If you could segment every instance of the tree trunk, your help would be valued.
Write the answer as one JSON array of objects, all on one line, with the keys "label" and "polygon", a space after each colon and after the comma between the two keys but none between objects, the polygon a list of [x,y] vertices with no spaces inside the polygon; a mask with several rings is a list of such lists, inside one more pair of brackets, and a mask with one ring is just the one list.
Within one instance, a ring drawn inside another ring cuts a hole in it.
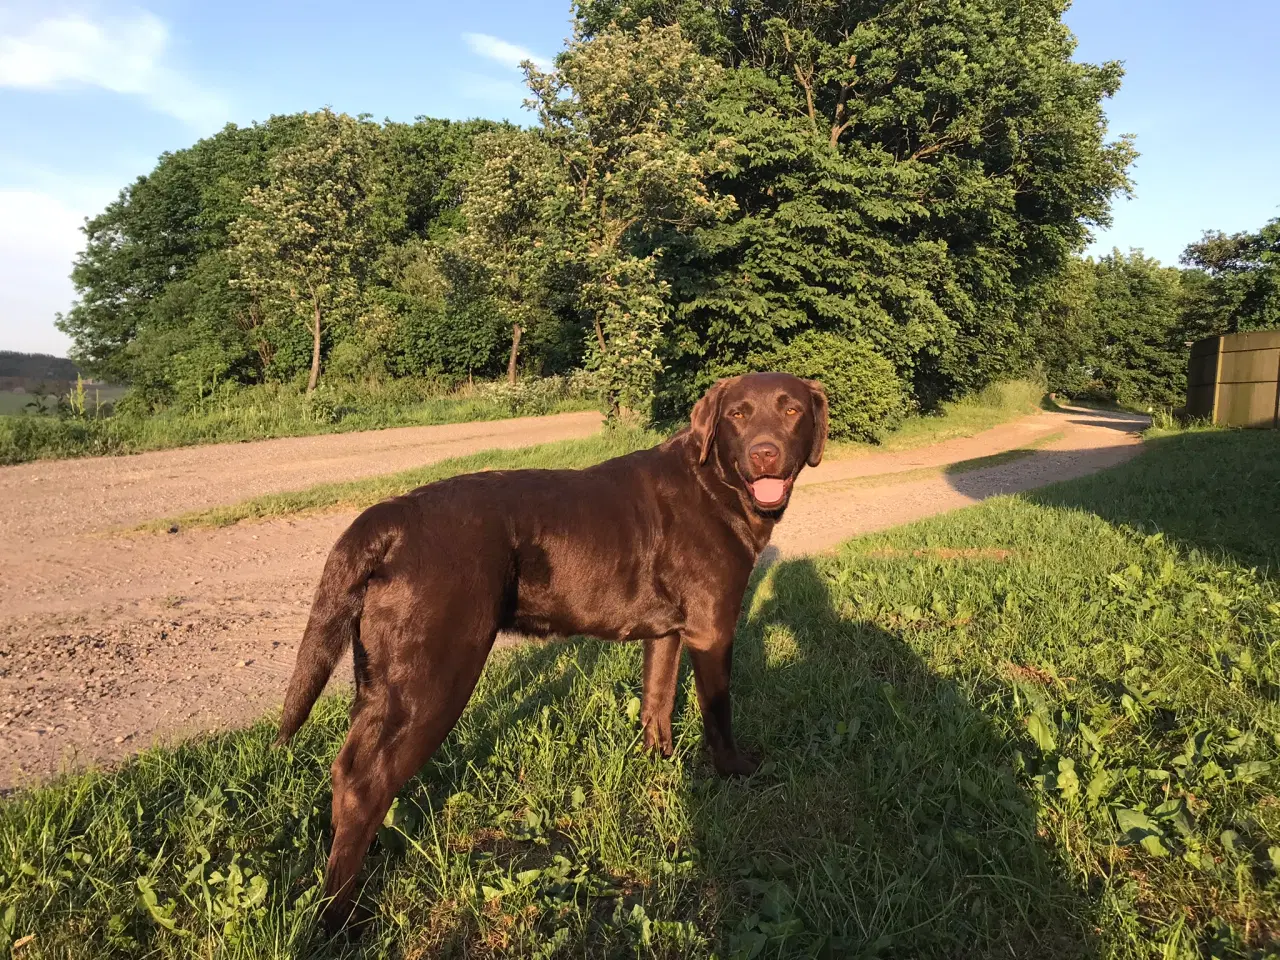
[{"label": "tree trunk", "polygon": [[517,381],[517,364],[518,350],[522,334],[522,327],[518,322],[513,325],[513,340],[510,355],[507,373],[509,384],[514,386]]},{"label": "tree trunk", "polygon": [[321,312],[319,303],[315,302],[314,307],[312,331],[313,335],[313,353],[309,379],[307,387],[307,394],[313,393],[317,385],[320,369],[321,345]]}]

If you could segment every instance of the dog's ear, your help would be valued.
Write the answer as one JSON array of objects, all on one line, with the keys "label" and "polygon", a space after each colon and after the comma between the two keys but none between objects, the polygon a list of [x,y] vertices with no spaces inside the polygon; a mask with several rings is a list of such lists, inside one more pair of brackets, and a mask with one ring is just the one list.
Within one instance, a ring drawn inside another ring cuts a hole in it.
[{"label": "dog's ear", "polygon": [[811,447],[807,460],[807,464],[812,467],[818,466],[822,460],[828,433],[828,422],[829,418],[828,401],[825,389],[821,383],[815,380],[805,381],[811,392],[811,408],[814,419],[814,429]]},{"label": "dog's ear", "polygon": [[721,379],[708,390],[706,394],[695,404],[691,416],[691,433],[700,445],[699,464],[705,464],[709,456],[718,423],[720,419],[723,394],[733,379]]}]

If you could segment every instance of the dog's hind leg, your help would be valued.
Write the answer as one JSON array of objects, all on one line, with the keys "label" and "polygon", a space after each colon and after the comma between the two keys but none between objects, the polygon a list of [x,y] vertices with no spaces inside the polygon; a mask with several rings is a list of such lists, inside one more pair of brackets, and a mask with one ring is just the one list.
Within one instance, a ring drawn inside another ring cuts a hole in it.
[{"label": "dog's hind leg", "polygon": [[325,893],[331,900],[324,918],[331,931],[347,921],[356,878],[366,853],[398,790],[423,766],[456,724],[476,685],[496,634],[496,617],[479,619],[473,611],[470,623],[460,629],[457,621],[446,627],[438,617],[377,616],[366,615],[366,628],[362,640],[368,652],[349,734],[332,767],[333,801],[333,839],[326,872]]}]

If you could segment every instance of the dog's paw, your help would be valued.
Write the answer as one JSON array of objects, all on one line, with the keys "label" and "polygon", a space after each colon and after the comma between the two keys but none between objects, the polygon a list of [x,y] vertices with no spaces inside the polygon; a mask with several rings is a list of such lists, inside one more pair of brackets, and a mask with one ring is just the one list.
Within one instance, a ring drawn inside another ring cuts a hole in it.
[{"label": "dog's paw", "polygon": [[363,904],[348,902],[337,904],[331,904],[321,913],[321,926],[327,936],[331,938],[341,937],[353,941],[361,939],[372,926],[376,918],[376,914]]},{"label": "dog's paw", "polygon": [[713,757],[713,762],[717,772],[722,777],[748,777],[755,773],[760,766],[761,760],[755,754],[740,750],[732,753]]},{"label": "dog's paw", "polygon": [[644,725],[644,746],[647,751],[659,753],[663,758],[670,758],[674,751],[674,744],[672,730],[669,722],[665,724],[658,721],[652,721]]}]

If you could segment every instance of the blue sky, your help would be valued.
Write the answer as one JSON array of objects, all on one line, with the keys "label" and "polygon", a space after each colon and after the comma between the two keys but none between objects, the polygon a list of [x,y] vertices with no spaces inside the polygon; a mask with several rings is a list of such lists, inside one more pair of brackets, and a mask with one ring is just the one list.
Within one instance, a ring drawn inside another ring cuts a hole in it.
[{"label": "blue sky", "polygon": [[[517,64],[525,55],[549,59],[569,34],[568,0],[472,0],[468,3],[314,2],[143,0],[142,6],[105,0],[0,0],[0,348],[64,352],[68,342],[53,327],[53,314],[68,307],[74,294],[66,275],[83,238],[77,228],[134,177],[150,170],[161,151],[182,148],[230,120],[244,124],[270,115],[330,105],[339,110],[407,121],[417,116],[521,118],[523,90]],[[1079,0],[1066,18],[1080,39],[1080,59],[1127,61],[1126,85],[1108,108],[1114,133],[1135,132],[1142,157],[1135,169],[1137,199],[1117,203],[1114,228],[1097,238],[1098,249],[1140,247],[1169,263],[1205,229],[1251,230],[1280,213],[1280,4],[1270,0],[1239,0],[1210,6],[1195,0]]]}]

